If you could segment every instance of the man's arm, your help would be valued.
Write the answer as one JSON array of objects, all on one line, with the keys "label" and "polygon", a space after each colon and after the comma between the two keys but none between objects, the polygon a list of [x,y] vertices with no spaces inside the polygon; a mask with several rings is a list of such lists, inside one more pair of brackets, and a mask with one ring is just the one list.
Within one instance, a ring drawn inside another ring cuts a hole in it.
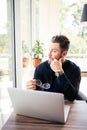
[{"label": "man's arm", "polygon": [[[60,92],[64,94],[66,99],[70,99],[68,100],[73,101],[76,97],[78,93],[79,89],[79,87],[81,79],[81,73],[79,67],[77,67],[70,73],[72,74],[67,77],[67,75],[65,73],[59,76],[59,79],[61,84],[60,88]],[[56,87],[58,83],[58,79],[56,79],[55,83]]]}]

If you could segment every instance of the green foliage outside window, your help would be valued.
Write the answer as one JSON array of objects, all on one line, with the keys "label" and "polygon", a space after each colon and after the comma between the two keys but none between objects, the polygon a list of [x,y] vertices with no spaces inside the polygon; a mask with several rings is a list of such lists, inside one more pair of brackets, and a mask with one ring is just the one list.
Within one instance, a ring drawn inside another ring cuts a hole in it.
[{"label": "green foliage outside window", "polygon": [[83,6],[82,8],[83,2],[81,1],[77,1],[79,2],[73,2],[73,3],[68,5],[64,3],[63,8],[59,11],[61,12],[59,18],[61,22],[60,23],[60,33],[63,34],[67,35],[67,38],[68,36],[71,42],[71,44],[69,52],[72,54],[87,54],[87,44],[86,46],[87,42],[87,22],[86,24],[82,23],[81,22],[81,18],[82,12]]},{"label": "green foliage outside window", "polygon": [[1,36],[0,34],[0,52],[1,54],[6,53],[8,53],[9,49],[8,51],[8,38],[6,34],[2,34]]}]

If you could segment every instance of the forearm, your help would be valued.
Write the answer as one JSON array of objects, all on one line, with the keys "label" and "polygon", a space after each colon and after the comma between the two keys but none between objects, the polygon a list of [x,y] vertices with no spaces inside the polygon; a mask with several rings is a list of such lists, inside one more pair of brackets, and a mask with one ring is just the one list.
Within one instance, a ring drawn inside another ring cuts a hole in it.
[{"label": "forearm", "polygon": [[[59,76],[59,78],[61,85],[59,89],[60,92],[64,94],[65,98],[70,99],[68,100],[73,101],[76,97],[79,89],[79,85],[80,81],[78,79],[77,81],[73,79],[69,79],[66,75],[67,74],[61,74],[63,75]],[[58,80],[57,82],[57,80],[59,79],[56,79],[56,87],[57,85]],[[72,80],[72,84],[71,82]]]}]

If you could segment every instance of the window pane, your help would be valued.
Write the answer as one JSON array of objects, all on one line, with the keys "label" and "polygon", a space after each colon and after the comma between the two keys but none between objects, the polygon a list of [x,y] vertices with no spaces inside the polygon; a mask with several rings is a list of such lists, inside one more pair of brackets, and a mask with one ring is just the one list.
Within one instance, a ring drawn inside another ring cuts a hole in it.
[{"label": "window pane", "polygon": [[25,87],[24,84],[31,75],[30,73],[31,65],[31,60],[30,53],[32,44],[31,42],[32,38],[32,34],[31,27],[32,29],[31,16],[31,8],[32,10],[31,4],[32,4],[30,0],[23,0],[25,1],[20,1],[20,12],[19,10],[20,14],[20,30],[21,34],[20,35],[22,51],[22,84],[23,82],[22,86],[23,85],[22,87]]},{"label": "window pane", "polygon": [[64,34],[68,36],[71,42],[68,58],[73,61],[80,66],[81,70],[83,71],[87,71],[87,50],[86,52],[87,48],[87,44],[86,46],[87,40],[87,35],[86,37],[87,30],[87,26],[86,26],[87,24],[81,23],[81,20],[82,8],[84,4],[84,1],[80,1],[76,0],[71,1],[63,0],[62,9],[61,7],[60,22],[61,20],[60,24],[61,30],[60,28],[60,33]]},{"label": "window pane", "polygon": [[[13,60],[12,55],[12,44],[13,46],[12,39],[12,33],[13,35],[12,30],[12,7],[11,0],[0,0],[0,115],[4,113],[5,111],[5,115],[8,111],[8,108],[10,108],[8,102],[10,103],[10,100],[8,98],[8,93],[6,88],[9,87],[13,87],[13,69],[12,64]],[[2,126],[5,120],[0,117],[0,127]]]},{"label": "window pane", "polygon": [[39,4],[37,3],[40,1],[36,0],[23,0],[25,1],[20,1],[20,27],[21,37],[22,53],[22,77],[23,87],[25,87],[26,83],[26,81],[32,78],[33,78],[33,72],[34,68],[32,64],[32,59],[31,52],[32,46],[34,43],[36,39],[37,41],[39,33],[38,24],[38,8]]}]

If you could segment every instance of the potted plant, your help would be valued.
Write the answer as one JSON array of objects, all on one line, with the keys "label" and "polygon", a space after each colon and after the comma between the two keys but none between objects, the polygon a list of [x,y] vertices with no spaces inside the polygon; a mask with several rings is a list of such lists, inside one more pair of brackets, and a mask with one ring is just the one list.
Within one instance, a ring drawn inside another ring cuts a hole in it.
[{"label": "potted plant", "polygon": [[27,67],[29,63],[29,49],[26,43],[24,42],[26,41],[22,41],[22,45],[23,57],[22,61],[23,63],[23,67]]},{"label": "potted plant", "polygon": [[33,63],[34,67],[38,66],[41,62],[44,57],[44,49],[42,41],[41,43],[40,40],[36,40],[35,43],[32,48],[32,53]]}]

